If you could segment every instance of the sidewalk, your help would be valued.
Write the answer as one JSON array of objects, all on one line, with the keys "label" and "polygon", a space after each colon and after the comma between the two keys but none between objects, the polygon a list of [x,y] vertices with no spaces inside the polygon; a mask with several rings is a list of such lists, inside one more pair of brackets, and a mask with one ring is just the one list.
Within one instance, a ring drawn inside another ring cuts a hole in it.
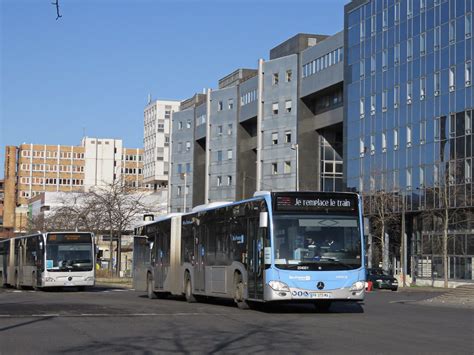
[{"label": "sidewalk", "polygon": [[132,287],[132,279],[130,278],[124,278],[112,277],[108,278],[104,277],[100,277],[96,278],[96,286],[101,286],[119,288],[126,288],[131,289]]}]

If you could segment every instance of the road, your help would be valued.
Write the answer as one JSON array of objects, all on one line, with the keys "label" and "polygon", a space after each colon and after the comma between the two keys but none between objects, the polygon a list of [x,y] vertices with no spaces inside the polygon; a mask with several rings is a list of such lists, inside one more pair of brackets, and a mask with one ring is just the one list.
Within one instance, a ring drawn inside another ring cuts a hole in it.
[{"label": "road", "polygon": [[57,291],[18,291],[10,289],[0,289],[0,354],[63,353],[237,353],[355,353],[359,354],[378,353],[430,354],[435,353],[473,354],[474,350],[473,335],[474,314],[472,309],[430,305],[421,301],[440,294],[427,291],[375,292],[368,294],[364,305],[335,304],[329,313],[316,313],[311,305],[274,306],[260,310],[239,310],[231,302],[214,300],[204,303],[190,304],[180,299],[148,300],[143,293],[128,290],[101,287],[87,292]]}]

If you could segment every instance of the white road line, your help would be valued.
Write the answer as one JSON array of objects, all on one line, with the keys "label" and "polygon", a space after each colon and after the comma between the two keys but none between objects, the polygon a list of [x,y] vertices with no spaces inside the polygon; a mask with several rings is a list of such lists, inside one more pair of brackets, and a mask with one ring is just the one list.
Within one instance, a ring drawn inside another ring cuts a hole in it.
[{"label": "white road line", "polygon": [[396,301],[389,301],[390,304],[400,303],[413,302],[418,302],[418,300],[398,300]]}]

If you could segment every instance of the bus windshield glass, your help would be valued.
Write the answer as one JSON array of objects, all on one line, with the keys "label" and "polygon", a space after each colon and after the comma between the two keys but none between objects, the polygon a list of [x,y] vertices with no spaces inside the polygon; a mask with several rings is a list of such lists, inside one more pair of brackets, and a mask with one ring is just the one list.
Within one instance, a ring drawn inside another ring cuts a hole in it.
[{"label": "bus windshield glass", "polygon": [[274,234],[274,258],[276,267],[281,269],[302,270],[347,270],[361,267],[361,243],[358,219],[356,215],[281,214],[276,214],[274,218],[273,226]]},{"label": "bus windshield glass", "polygon": [[93,251],[92,238],[90,234],[51,234],[47,236],[46,249],[46,269],[49,271],[89,271],[93,270]]}]

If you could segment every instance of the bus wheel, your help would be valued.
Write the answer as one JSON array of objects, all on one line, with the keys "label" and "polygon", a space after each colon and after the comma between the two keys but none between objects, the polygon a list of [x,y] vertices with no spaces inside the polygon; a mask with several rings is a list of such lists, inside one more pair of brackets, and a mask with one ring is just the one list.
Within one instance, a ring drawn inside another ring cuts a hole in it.
[{"label": "bus wheel", "polygon": [[329,312],[332,303],[330,302],[332,301],[319,301],[314,304],[315,307],[317,312],[325,313]]},{"label": "bus wheel", "polygon": [[149,299],[156,299],[157,297],[154,291],[153,290],[153,278],[151,273],[148,273],[147,276],[147,294]]},{"label": "bus wheel", "polygon": [[242,279],[242,275],[240,273],[236,273],[234,276],[234,300],[237,305],[238,309],[249,309],[249,305],[248,304],[244,299],[244,284]]},{"label": "bus wheel", "polygon": [[193,294],[192,290],[192,286],[191,279],[189,275],[187,275],[185,282],[185,297],[187,302],[192,303],[196,302],[196,299]]}]

